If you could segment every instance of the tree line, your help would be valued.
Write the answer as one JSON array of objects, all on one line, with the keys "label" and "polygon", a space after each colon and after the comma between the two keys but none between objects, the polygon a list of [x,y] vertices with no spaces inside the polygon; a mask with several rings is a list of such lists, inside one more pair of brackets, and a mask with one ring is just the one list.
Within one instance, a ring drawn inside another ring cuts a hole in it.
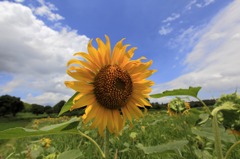
[{"label": "tree line", "polygon": [[[7,95],[3,95],[1,96],[0,97],[0,116],[4,116],[8,115],[17,116],[15,115],[19,112],[30,112],[37,115],[46,113],[46,114],[50,115],[54,114],[58,114],[61,110],[66,101],[62,100],[61,100],[53,106],[49,106],[49,105],[44,106],[39,104],[31,104],[25,103],[18,98],[18,97]],[[63,115],[71,116],[75,115],[79,115],[83,114],[83,113],[82,109],[81,111],[75,111],[67,112]]]},{"label": "tree line", "polygon": [[[155,109],[161,109],[165,110],[164,109],[166,110],[168,105],[168,103],[161,103],[161,104],[157,102],[152,102],[154,103],[150,103],[152,104],[152,108]],[[189,101],[191,102],[187,102],[189,103],[191,108],[203,107],[201,106],[203,106],[201,102],[199,101]],[[208,106],[212,106],[216,103],[216,99],[207,99],[202,101]]]},{"label": "tree line", "polygon": [[[0,97],[0,116],[3,116],[11,114],[13,116],[17,116],[15,115],[19,112],[30,112],[37,115],[46,113],[47,114],[49,115],[54,114],[58,114],[66,102],[67,101],[61,100],[53,106],[49,106],[49,105],[44,106],[39,104],[30,104],[22,102],[18,97],[7,95],[3,95],[1,96]],[[158,102],[153,102],[152,105],[153,106],[149,109],[167,109],[167,103],[163,103],[159,104]],[[79,110],[74,110],[70,112],[66,112],[64,115],[70,116],[77,115],[82,115],[84,112],[84,108]],[[191,101],[190,104],[191,108],[202,107],[202,103],[199,101]],[[208,100],[203,100],[204,103],[209,106],[213,106],[216,102],[216,100],[214,99],[206,99]]]}]

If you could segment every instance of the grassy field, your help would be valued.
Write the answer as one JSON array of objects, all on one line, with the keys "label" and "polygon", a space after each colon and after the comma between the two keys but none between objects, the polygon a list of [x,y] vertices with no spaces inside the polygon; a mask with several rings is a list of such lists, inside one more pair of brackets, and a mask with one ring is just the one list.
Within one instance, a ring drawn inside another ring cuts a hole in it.
[{"label": "grassy field", "polygon": [[[111,156],[117,155],[119,159],[175,159],[196,159],[201,158],[203,159],[212,158],[214,142],[204,137],[192,133],[192,130],[196,123],[202,111],[195,109],[191,109],[187,115],[175,116],[169,117],[165,111],[151,111],[143,118],[135,122],[133,127],[125,126],[123,133],[119,137],[110,136],[110,150]],[[24,159],[34,157],[39,159],[43,158],[47,159],[46,156],[53,155],[57,153],[59,154],[65,151],[76,149],[82,154],[81,159],[100,159],[101,155],[94,145],[87,139],[79,135],[65,134],[58,135],[53,135],[30,138],[25,138],[0,141],[0,154],[3,158],[16,159],[14,158]],[[34,128],[37,122],[39,127],[46,125],[58,123],[68,119],[67,117],[63,118],[46,118],[34,120],[33,121],[31,116],[29,121],[24,120],[0,122],[0,128],[3,129],[10,127],[19,126],[24,126],[28,128]],[[146,154],[141,147],[157,146],[166,145],[175,141],[187,141],[188,143],[184,146],[179,148],[174,151],[165,151],[165,153],[154,153]],[[90,130],[83,126],[81,126],[81,130],[91,137],[103,148],[103,138],[99,136],[96,130]],[[51,143],[49,147],[43,147],[43,137],[51,139]],[[234,152],[230,159],[238,159],[240,155],[240,151],[238,147]],[[224,144],[224,149],[229,148],[231,144],[228,143]],[[235,137],[235,140],[239,140],[239,137]]]}]

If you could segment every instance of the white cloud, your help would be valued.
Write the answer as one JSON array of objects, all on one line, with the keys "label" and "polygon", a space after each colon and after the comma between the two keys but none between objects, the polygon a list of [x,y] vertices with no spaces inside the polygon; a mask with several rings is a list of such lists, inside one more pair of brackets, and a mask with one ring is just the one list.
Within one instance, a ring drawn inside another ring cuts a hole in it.
[{"label": "white cloud", "polygon": [[168,17],[161,22],[165,23],[170,22],[175,20],[179,18],[180,16],[180,14],[172,13],[171,16]]},{"label": "white cloud", "polygon": [[239,54],[240,47],[239,43],[240,39],[240,11],[239,9],[240,5],[240,1],[234,1],[214,17],[202,33],[203,35],[199,34],[200,38],[191,52],[187,56],[185,60],[186,65],[189,73],[184,74],[176,79],[166,83],[160,84],[154,88],[153,93],[158,93],[168,89],[184,88],[188,88],[190,86],[202,86],[203,89],[200,92],[200,96],[205,98],[217,97],[223,93],[231,93],[235,91],[240,85],[240,71],[239,66],[240,52]]},{"label": "white cloud", "polygon": [[21,80],[23,79],[19,79],[17,80],[13,80],[9,82],[1,89],[1,93],[3,94],[7,94],[12,92],[16,87],[20,86],[23,81]]},{"label": "white cloud", "polygon": [[159,31],[159,34],[162,35],[166,35],[172,32],[173,30],[170,26],[166,25],[164,27],[163,25]]},{"label": "white cloud", "polygon": [[180,34],[176,37],[170,40],[168,45],[173,48],[178,48],[179,52],[179,53],[188,51],[193,48],[192,47],[196,45],[200,38],[202,36],[206,29],[205,28],[204,29],[205,25],[200,25],[202,26],[191,26],[188,28],[180,31]]},{"label": "white cloud", "polygon": [[203,0],[205,1],[201,3],[197,3],[196,6],[200,8],[206,7],[207,6],[215,2],[215,0]]},{"label": "white cloud", "polygon": [[67,101],[71,96],[59,93],[45,92],[42,94],[37,96],[33,96],[30,92],[27,96],[26,99],[22,100],[24,101],[28,101],[27,102],[32,104],[36,103],[34,104],[48,105],[52,105],[53,103],[56,104],[59,100],[63,100]]},{"label": "white cloud", "polygon": [[187,4],[185,8],[188,10],[191,10],[193,5],[196,4],[197,0],[193,0],[191,1]]},{"label": "white cloud", "polygon": [[38,0],[38,1],[40,4],[40,6],[35,8],[36,7],[32,7],[32,10],[36,15],[45,17],[49,20],[52,21],[56,21],[64,19],[65,18],[60,15],[56,13],[53,12],[58,10],[52,3],[46,2],[43,0]]},{"label": "white cloud", "polygon": [[23,0],[15,0],[15,2],[21,3],[25,1]]},{"label": "white cloud", "polygon": [[199,8],[203,8],[215,2],[215,0],[205,0],[201,1],[193,0],[191,1],[187,4],[185,8],[188,10],[191,10],[193,6],[195,6]]},{"label": "white cloud", "polygon": [[[10,74],[14,78],[8,83],[0,87],[0,93],[10,93],[20,89],[25,93],[37,92],[40,93],[39,98],[43,96],[42,93],[47,94],[56,93],[57,95],[51,101],[55,100],[59,97],[58,101],[63,97],[72,93],[70,90],[65,87],[63,83],[68,77],[65,72],[66,68],[66,64],[69,59],[73,58],[73,53],[80,51],[86,51],[87,45],[89,38],[83,35],[78,35],[77,31],[62,27],[62,31],[55,31],[44,24],[44,22],[36,18],[31,9],[20,4],[5,1],[0,3],[0,9],[2,12],[0,15],[0,68],[0,72],[4,72]],[[48,99],[41,102],[49,103]],[[26,98],[27,102],[30,98]],[[36,98],[30,97],[34,99]]]},{"label": "white cloud", "polygon": [[180,14],[172,13],[171,16],[168,17],[162,21],[162,23],[166,23],[162,26],[161,26],[160,30],[157,32],[161,35],[166,35],[172,32],[173,30],[172,26],[171,28],[171,23],[169,23],[179,18],[180,16]]}]

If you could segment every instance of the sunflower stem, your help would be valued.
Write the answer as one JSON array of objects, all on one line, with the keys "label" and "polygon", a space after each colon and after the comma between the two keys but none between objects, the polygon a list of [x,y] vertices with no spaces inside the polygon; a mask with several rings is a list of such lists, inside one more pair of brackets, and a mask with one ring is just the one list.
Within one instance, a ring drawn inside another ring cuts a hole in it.
[{"label": "sunflower stem", "polygon": [[82,135],[82,136],[87,138],[88,139],[97,147],[101,154],[103,158],[105,158],[105,154],[104,153],[100,147],[96,142],[96,141],[92,139],[92,138],[85,134],[80,131],[79,130],[79,134]]},{"label": "sunflower stem", "polygon": [[208,113],[211,114],[211,112],[209,108],[200,98],[196,97],[194,98],[198,99],[203,105],[203,106]]},{"label": "sunflower stem", "polygon": [[230,155],[233,149],[238,145],[240,145],[240,141],[238,141],[232,145],[228,150],[224,159],[227,159]]},{"label": "sunflower stem", "polygon": [[217,156],[218,159],[223,159],[222,147],[221,142],[221,138],[218,125],[217,117],[218,116],[214,115],[212,120],[212,124],[213,130],[215,137],[215,149]]},{"label": "sunflower stem", "polygon": [[105,131],[104,143],[104,147],[105,159],[109,159],[109,132],[107,128]]}]

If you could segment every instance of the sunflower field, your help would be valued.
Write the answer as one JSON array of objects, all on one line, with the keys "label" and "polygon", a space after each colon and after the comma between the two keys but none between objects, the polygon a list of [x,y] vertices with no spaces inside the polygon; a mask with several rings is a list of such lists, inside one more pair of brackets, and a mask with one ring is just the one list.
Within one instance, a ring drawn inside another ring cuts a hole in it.
[{"label": "sunflower field", "polygon": [[[126,124],[121,132],[118,136],[114,135],[109,135],[109,154],[110,158],[129,159],[127,158],[150,159],[168,158],[171,159],[193,158],[200,159],[217,158],[216,143],[216,136],[213,128],[212,117],[206,113],[205,108],[190,108],[187,113],[180,113],[171,116],[167,110],[158,111],[150,109],[143,117],[138,120]],[[98,131],[90,129],[81,122],[82,118],[76,117],[71,118],[63,116],[58,118],[45,118],[32,120],[24,129],[16,128],[9,129],[0,132],[1,140],[1,145],[0,150],[1,158],[18,159],[41,159],[74,158],[99,159],[103,158],[95,144],[86,137],[75,132],[74,127],[79,131],[90,137],[98,144],[100,149],[104,149],[104,137],[99,136]],[[217,116],[218,124],[218,131],[220,138],[222,152],[225,158],[234,159],[238,159],[240,155],[240,150],[239,139],[240,141],[239,128],[239,111],[227,109],[223,109]],[[239,102],[239,96],[235,94],[223,95],[211,109],[213,112],[220,108],[220,103],[224,107],[230,107],[230,103],[234,103]],[[235,115],[233,119],[228,116],[231,112]],[[45,130],[44,134],[39,130]],[[11,138],[9,141],[5,138]],[[6,137],[11,135],[13,137]],[[33,134],[31,131],[35,131]]]},{"label": "sunflower field", "polygon": [[[153,60],[144,63],[145,57],[141,57],[135,60],[131,60],[134,54],[135,47],[128,49],[129,45],[123,45],[123,39],[116,43],[112,50],[111,48],[109,36],[105,35],[106,43],[97,37],[98,48],[93,47],[91,39],[88,45],[88,53],[80,52],[74,54],[77,58],[71,59],[67,64],[67,74],[74,79],[71,81],[65,81],[65,86],[75,91],[73,95],[65,104],[62,108],[57,118],[45,118],[32,120],[26,127],[14,127],[0,131],[0,158],[13,159],[123,159],[215,159],[240,159],[240,97],[236,92],[232,94],[224,95],[218,99],[215,105],[210,107],[203,102],[198,96],[201,87],[190,87],[187,89],[177,89],[165,91],[157,94],[149,94],[151,93],[154,82],[147,79],[157,70],[149,70]],[[168,96],[175,96],[168,104],[167,110],[161,111],[152,110],[149,98],[161,98]],[[198,108],[191,108],[189,103],[181,97],[190,97],[201,102],[202,107]],[[68,117],[64,117],[64,113],[74,110],[84,110],[83,116]]]}]

